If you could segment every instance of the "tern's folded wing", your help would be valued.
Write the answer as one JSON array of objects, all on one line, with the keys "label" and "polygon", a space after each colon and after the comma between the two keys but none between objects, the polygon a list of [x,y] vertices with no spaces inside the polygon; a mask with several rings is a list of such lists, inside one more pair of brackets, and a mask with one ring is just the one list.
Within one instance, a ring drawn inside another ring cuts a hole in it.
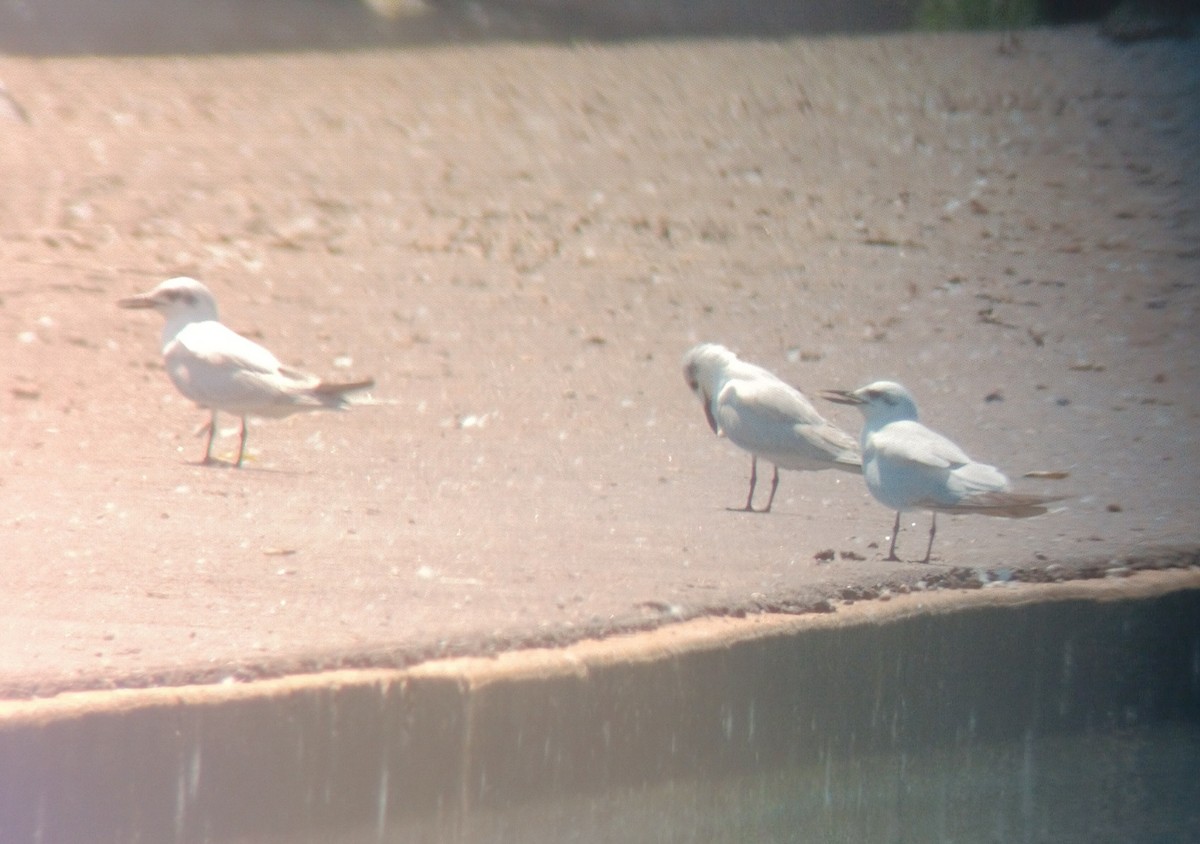
[{"label": "tern's folded wing", "polygon": [[201,406],[235,413],[274,416],[286,414],[307,405],[318,405],[323,403],[308,393],[319,383],[316,378],[288,370],[265,348],[215,323],[206,323],[202,332],[199,325],[192,325],[179,332],[164,348],[164,364],[171,379],[183,394]]},{"label": "tern's folded wing", "polygon": [[890,423],[868,437],[868,447],[884,459],[897,463],[907,463],[919,467],[942,469],[950,469],[968,464],[972,462],[963,450],[950,440],[915,421],[905,420]]},{"label": "tern's folded wing", "polygon": [[787,468],[817,468],[804,465],[809,461],[828,461],[853,466],[860,465],[858,445],[854,438],[827,422],[800,392],[778,380],[732,381],[724,388],[717,403],[717,419],[724,433],[739,446],[768,458]]},{"label": "tern's folded wing", "polygon": [[1010,518],[1026,518],[1047,513],[1049,504],[1064,500],[1063,496],[1046,496],[1012,493],[1005,491],[989,491],[972,496],[952,505],[934,501],[924,501],[917,505],[955,514],[978,514]]},{"label": "tern's folded wing", "polygon": [[752,381],[746,380],[730,380],[719,395],[718,408],[721,413],[728,412],[736,414],[748,424],[752,422],[763,428],[779,425],[804,424],[822,424],[826,422],[802,393],[777,379]]},{"label": "tern's folded wing", "polygon": [[211,321],[188,325],[175,336],[173,343],[177,354],[185,354],[206,365],[232,371],[240,370],[264,374],[277,374],[283,369],[279,360],[266,348],[236,333],[220,323]]}]

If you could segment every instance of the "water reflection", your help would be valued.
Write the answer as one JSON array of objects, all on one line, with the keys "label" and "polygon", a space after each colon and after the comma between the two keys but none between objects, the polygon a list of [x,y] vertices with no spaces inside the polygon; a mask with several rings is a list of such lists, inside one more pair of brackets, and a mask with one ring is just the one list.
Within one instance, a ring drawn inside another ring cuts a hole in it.
[{"label": "water reflection", "polygon": [[1039,738],[1031,733],[1018,741],[998,744],[967,742],[960,746],[886,756],[826,758],[822,764],[726,777],[719,780],[687,779],[562,800],[539,801],[432,822],[391,824],[381,840],[378,828],[351,833],[337,840],[352,844],[390,840],[454,840],[466,842],[691,842],[709,844],[809,842],[946,842],[1054,842],[1058,844],[1158,844],[1200,840],[1200,730],[1193,725],[1172,724],[1083,735]]},{"label": "water reflection", "polygon": [[777,842],[1134,842],[1200,842],[1200,589],[1185,589],[1143,599],[1054,601],[932,609],[888,619],[846,613],[771,626],[745,638],[732,623],[686,647],[605,642],[578,648],[299,682],[282,681],[231,695],[150,691],[144,700],[0,731],[0,837],[13,841],[342,842]]}]

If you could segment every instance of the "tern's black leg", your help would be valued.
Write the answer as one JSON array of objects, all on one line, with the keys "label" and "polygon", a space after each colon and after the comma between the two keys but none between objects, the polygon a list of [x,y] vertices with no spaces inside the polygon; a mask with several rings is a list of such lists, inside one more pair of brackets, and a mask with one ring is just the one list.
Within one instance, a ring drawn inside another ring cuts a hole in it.
[{"label": "tern's black leg", "polygon": [[753,497],[757,482],[757,457],[752,454],[752,464],[750,480],[750,487],[745,506],[742,508],[726,508],[730,510],[744,512],[756,512],[752,505]]},{"label": "tern's black leg", "polygon": [[895,552],[898,535],[900,527],[900,520],[901,514],[899,510],[896,515],[890,547],[889,554],[885,559],[887,561],[900,561]]},{"label": "tern's black leg", "polygon": [[247,435],[247,426],[246,417],[241,417],[241,424],[239,450],[238,457],[235,466],[240,468],[242,465]]},{"label": "tern's black leg", "polygon": [[769,513],[779,484],[779,471],[777,465],[773,465],[773,472],[772,483],[769,498],[766,507],[760,512]]},{"label": "tern's black leg", "polygon": [[929,540],[927,548],[927,552],[922,562],[925,563],[930,563],[932,546],[936,532],[936,510],[932,514],[931,525],[929,535]]},{"label": "tern's black leg", "polygon": [[201,465],[210,465],[213,461],[211,455],[212,444],[216,434],[217,428],[217,412],[213,410],[208,426],[208,435],[205,454]]}]

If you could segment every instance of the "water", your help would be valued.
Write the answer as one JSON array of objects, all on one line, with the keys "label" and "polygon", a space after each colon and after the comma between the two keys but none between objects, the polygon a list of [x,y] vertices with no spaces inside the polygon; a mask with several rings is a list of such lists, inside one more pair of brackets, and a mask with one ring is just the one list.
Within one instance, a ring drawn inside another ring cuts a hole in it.
[{"label": "water", "polygon": [[321,839],[356,844],[381,841],[548,842],[662,842],[666,844],[900,844],[907,841],[922,844],[1174,844],[1200,841],[1200,730],[1194,725],[1160,725],[1087,735],[1027,738],[1011,743],[976,743],[894,756],[827,757],[824,764],[749,773],[715,779],[695,776],[597,794],[487,809],[435,821],[403,822]]},{"label": "water", "polygon": [[843,613],[751,638],[702,638],[698,644],[645,649],[608,643],[573,652],[485,660],[463,669],[353,675],[265,684],[238,693],[147,691],[144,701],[77,710],[0,728],[0,841],[281,843],[460,842],[467,844],[590,842],[762,842],[1130,844],[1200,843],[1200,590],[1190,589],[1135,600],[1065,600],[923,610],[893,619],[858,619]]}]

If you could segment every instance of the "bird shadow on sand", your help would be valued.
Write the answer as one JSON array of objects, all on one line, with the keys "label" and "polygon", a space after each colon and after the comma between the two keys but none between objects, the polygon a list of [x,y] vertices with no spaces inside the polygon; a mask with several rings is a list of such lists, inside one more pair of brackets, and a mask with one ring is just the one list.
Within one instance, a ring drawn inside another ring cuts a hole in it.
[{"label": "bird shadow on sand", "polygon": [[257,465],[244,463],[240,467],[232,460],[226,460],[218,458],[213,458],[209,460],[181,460],[182,465],[202,469],[277,476],[298,477],[303,477],[317,474],[315,470],[304,471],[273,466]]}]

